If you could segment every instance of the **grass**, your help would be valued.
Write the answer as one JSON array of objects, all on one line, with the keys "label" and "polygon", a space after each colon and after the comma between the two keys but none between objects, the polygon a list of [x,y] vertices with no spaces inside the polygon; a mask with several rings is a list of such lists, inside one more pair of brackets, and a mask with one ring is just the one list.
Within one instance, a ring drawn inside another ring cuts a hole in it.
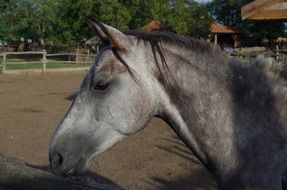
[{"label": "grass", "polygon": [[[40,63],[35,63],[21,64],[23,63],[19,64],[14,63],[12,64],[10,63],[6,65],[6,69],[9,70],[15,70],[32,69],[41,69],[42,67],[42,63],[38,62]],[[71,68],[84,67],[88,67],[92,64],[86,63],[76,64],[66,63],[62,63],[50,62],[46,64],[46,68]]]},{"label": "grass", "polygon": [[[37,55],[31,54],[33,55],[27,54],[29,55],[11,55],[7,56],[7,59],[6,70],[22,70],[37,69],[41,69],[42,67],[41,58],[42,60],[42,55]],[[71,68],[84,67],[88,67],[92,64],[90,63],[77,63],[79,64],[71,63],[61,63],[56,61],[61,61],[70,60],[71,56],[70,58],[68,55],[65,55],[61,56],[49,57],[49,58],[51,62],[46,63],[46,67],[47,69],[58,68]],[[1,68],[3,58],[4,57],[0,56],[0,66]]]}]

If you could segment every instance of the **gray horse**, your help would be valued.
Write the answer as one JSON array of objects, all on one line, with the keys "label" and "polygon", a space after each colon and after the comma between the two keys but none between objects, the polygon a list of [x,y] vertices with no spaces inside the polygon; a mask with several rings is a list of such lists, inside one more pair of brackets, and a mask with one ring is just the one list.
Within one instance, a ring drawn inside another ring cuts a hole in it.
[{"label": "gray horse", "polygon": [[269,189],[275,190],[284,188],[282,179],[287,170],[287,129],[286,125],[287,117],[287,89],[286,70],[283,65],[272,63],[272,61],[259,58],[252,64],[244,64],[227,56],[216,47],[207,42],[177,35],[172,33],[155,31],[146,33],[133,31],[123,32],[94,20],[86,21],[94,28],[101,40],[101,47],[96,59],[87,74],[72,104],[57,129],[50,145],[49,154],[51,167],[55,173],[64,175],[77,173],[82,171],[93,157],[105,151],[126,137],[143,129],[154,116],[159,117],[166,121],[206,167],[216,178],[220,189]]}]

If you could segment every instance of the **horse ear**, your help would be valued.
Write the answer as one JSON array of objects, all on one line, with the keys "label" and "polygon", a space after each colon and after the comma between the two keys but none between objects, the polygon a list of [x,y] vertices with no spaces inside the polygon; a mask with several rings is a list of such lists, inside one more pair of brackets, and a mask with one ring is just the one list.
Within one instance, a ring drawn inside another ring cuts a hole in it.
[{"label": "horse ear", "polygon": [[130,41],[131,39],[126,35],[117,29],[110,26],[106,25],[95,19],[88,18],[86,21],[90,26],[97,34],[101,39],[109,39],[110,42],[112,46],[118,50],[123,50],[127,51],[130,47],[131,42]]}]

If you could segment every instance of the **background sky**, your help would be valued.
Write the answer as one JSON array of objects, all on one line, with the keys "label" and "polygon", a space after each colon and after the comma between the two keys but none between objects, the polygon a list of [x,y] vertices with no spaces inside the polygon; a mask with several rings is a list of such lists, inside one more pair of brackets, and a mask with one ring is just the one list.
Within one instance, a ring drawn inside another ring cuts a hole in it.
[{"label": "background sky", "polygon": [[197,2],[201,3],[205,3],[213,0],[194,0]]}]

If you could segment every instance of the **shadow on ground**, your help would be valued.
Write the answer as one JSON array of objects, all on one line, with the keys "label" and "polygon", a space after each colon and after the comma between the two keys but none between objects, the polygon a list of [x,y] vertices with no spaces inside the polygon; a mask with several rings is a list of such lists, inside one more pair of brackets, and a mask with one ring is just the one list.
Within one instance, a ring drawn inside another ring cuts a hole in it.
[{"label": "shadow on ground", "polygon": [[176,155],[188,161],[193,166],[191,171],[185,175],[172,177],[173,178],[163,178],[155,176],[151,177],[149,181],[144,182],[148,183],[153,186],[157,189],[166,190],[172,190],[176,189],[185,190],[218,190],[217,184],[214,178],[208,171],[194,155],[178,138],[174,136],[173,139],[165,138],[159,139],[162,141],[168,142],[169,146],[168,147],[160,146],[156,147],[160,149]]},{"label": "shadow on ground", "polygon": [[192,174],[181,177],[177,177],[177,178],[171,180],[167,180],[162,178],[155,177],[151,178],[157,185],[158,183],[158,188],[162,190],[172,190],[176,189],[185,190],[215,190],[217,189],[217,185],[215,181],[211,178],[206,179],[206,175],[205,171],[204,171],[200,169],[193,171]]}]

